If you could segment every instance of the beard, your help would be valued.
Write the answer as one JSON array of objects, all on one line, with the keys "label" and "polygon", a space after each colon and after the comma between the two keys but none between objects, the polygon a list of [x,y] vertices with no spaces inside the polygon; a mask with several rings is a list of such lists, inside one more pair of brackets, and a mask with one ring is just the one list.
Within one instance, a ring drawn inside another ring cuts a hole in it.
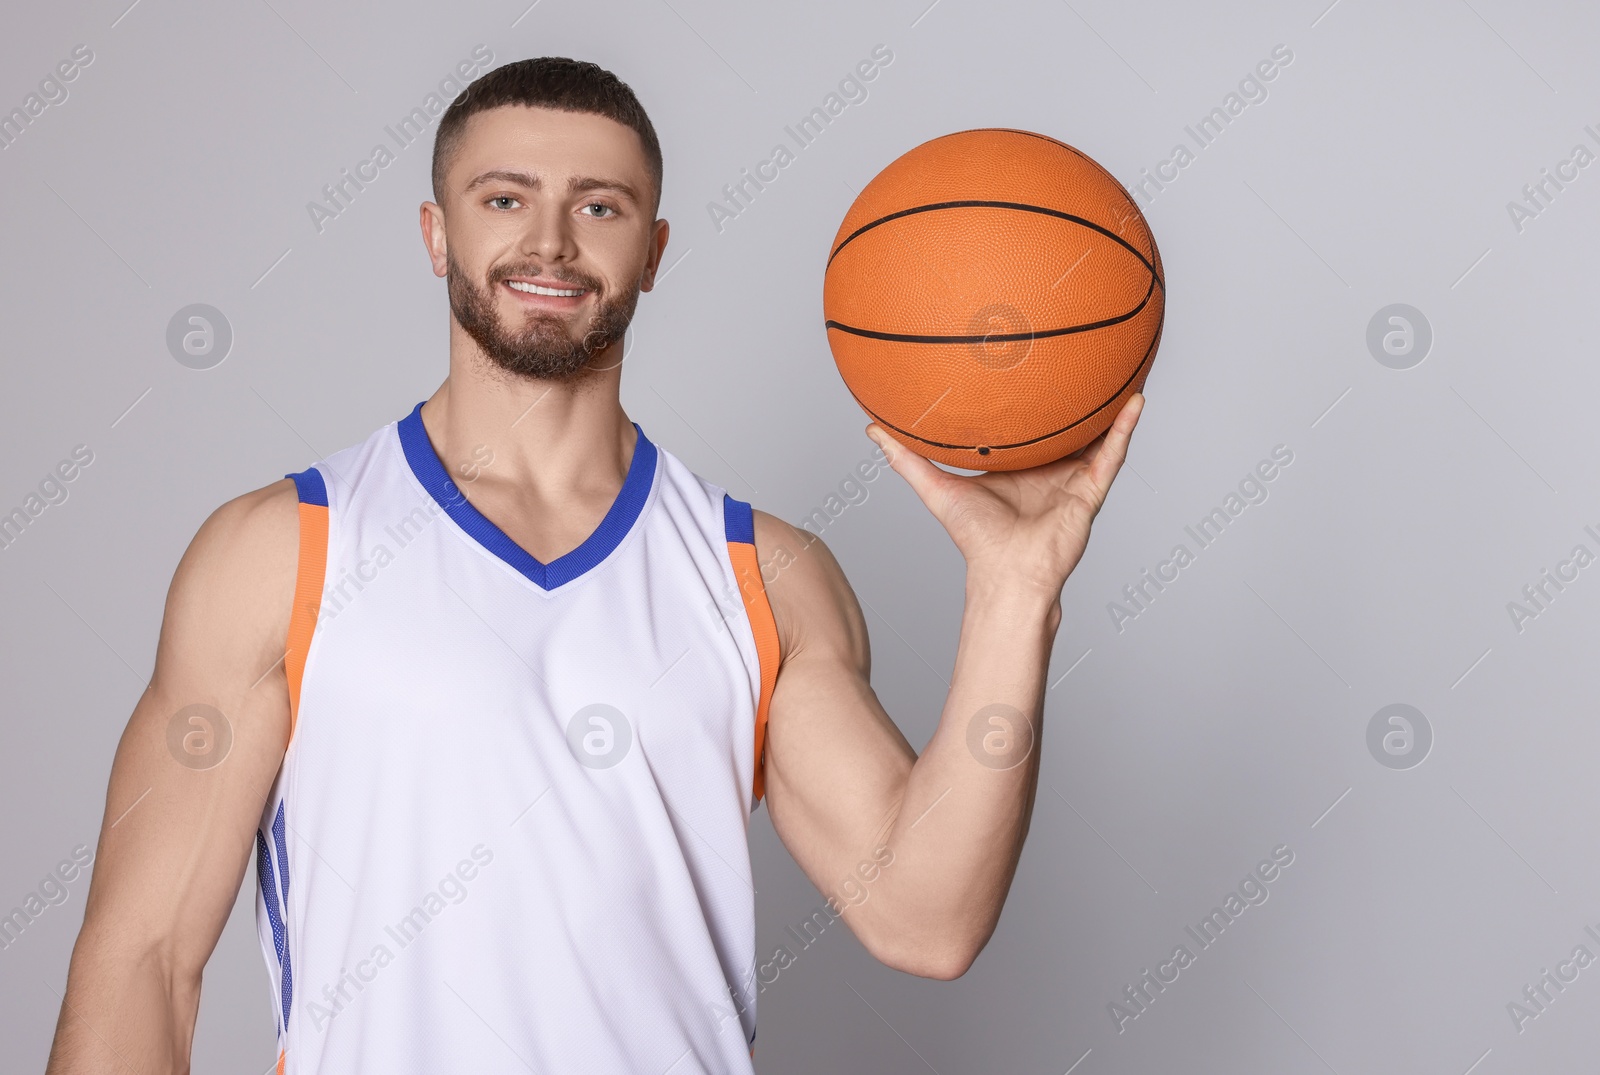
[{"label": "beard", "polygon": [[[620,346],[634,313],[640,291],[637,282],[626,293],[607,299],[597,278],[572,270],[505,267],[490,272],[487,288],[476,285],[447,251],[447,288],[453,317],[495,365],[514,376],[541,380],[572,381],[587,371],[595,357],[615,344]],[[504,279],[520,275],[540,275],[583,288],[601,300],[586,324],[578,325],[575,337],[564,319],[550,314],[529,314],[520,326],[506,326],[496,310],[498,289]]]}]

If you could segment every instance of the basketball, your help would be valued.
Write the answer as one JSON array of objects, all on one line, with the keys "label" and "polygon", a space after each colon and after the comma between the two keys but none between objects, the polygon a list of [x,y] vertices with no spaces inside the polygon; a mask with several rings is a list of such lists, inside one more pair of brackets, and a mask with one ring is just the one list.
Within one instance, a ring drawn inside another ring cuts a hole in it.
[{"label": "basketball", "polygon": [[883,169],[857,196],[832,242],[824,278],[824,313],[828,341],[840,373],[859,406],[897,441],[933,461],[968,470],[1007,471],[1040,465],[1074,453],[1106,430],[1128,397],[1142,389],[1160,340],[1164,309],[1164,280],[1159,253],[1144,216],[1122,185],[1092,158],[1055,139],[1017,129],[977,129],[944,135],[913,148]]}]

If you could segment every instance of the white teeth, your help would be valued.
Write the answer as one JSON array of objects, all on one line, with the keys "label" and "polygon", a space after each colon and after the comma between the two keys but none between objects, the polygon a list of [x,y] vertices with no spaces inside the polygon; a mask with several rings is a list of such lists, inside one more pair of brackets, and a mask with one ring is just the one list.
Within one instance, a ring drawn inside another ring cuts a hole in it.
[{"label": "white teeth", "polygon": [[508,281],[508,286],[514,289],[528,293],[548,296],[573,297],[583,294],[583,289],[555,289],[518,281]]}]

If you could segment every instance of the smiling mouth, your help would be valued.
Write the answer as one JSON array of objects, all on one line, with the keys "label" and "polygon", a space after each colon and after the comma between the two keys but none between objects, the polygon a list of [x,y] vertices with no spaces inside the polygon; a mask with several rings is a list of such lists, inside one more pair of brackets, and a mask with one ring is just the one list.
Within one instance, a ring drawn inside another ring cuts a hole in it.
[{"label": "smiling mouth", "polygon": [[509,280],[505,282],[510,289],[529,294],[556,297],[577,297],[585,294],[585,289],[579,288],[556,288],[515,280]]}]

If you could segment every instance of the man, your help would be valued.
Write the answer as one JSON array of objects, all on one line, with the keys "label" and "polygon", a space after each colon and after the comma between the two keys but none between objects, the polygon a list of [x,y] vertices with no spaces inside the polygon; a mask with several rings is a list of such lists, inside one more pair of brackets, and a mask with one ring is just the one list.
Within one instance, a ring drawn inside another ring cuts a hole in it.
[{"label": "man", "polygon": [[1037,777],[1044,683],[1065,580],[1079,559],[1143,404],[1135,394],[1105,436],[1075,457],[1026,471],[960,477],[867,430],[956,543],[967,563],[967,600],[950,693],[936,734],[918,758],[870,688],[867,628],[847,581],[823,542],[701,480],[627,418],[619,403],[623,337],[640,291],[651,290],[667,243],[657,136],[630,89],[595,65],[547,57],[508,65],[480,77],[441,119],[421,231],[436,275],[447,278],[451,315],[448,380],[411,414],[308,469],[221,506],[200,529],[171,583],[153,676],[117,750],[84,926],[74,951],[49,1072],[187,1071],[202,972],[252,861],[279,1043],[277,1072],[751,1072],[757,975],[747,823],[763,797],[780,838],[868,950],[890,967],[941,980],[962,975],[993,932],[1027,831]]}]

